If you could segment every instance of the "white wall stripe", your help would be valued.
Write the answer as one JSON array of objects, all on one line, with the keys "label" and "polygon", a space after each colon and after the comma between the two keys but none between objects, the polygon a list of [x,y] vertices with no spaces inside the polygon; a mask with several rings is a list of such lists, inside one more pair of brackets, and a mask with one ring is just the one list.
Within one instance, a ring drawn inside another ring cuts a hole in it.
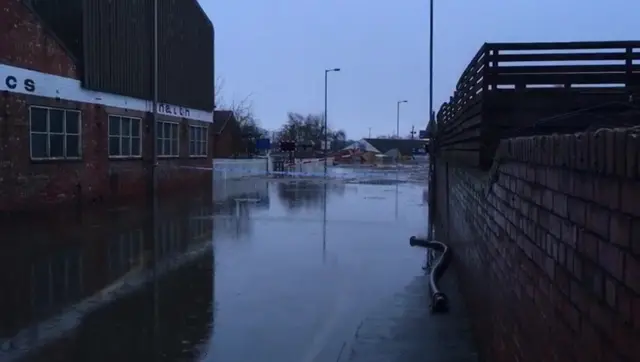
[{"label": "white wall stripe", "polygon": [[[99,104],[105,106],[147,112],[152,112],[153,102],[145,100],[113,94],[93,91],[82,88],[80,81],[73,79],[12,66],[0,63],[0,91],[40,96],[50,98],[58,98],[66,100],[86,103]],[[183,107],[177,105],[161,104],[157,105],[159,114],[213,123],[213,112]]]}]

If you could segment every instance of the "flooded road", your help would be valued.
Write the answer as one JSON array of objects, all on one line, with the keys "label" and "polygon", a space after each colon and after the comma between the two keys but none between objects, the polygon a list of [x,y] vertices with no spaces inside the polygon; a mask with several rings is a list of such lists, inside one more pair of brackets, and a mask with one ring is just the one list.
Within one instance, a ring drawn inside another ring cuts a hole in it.
[{"label": "flooded road", "polygon": [[[425,252],[408,247],[409,236],[426,233],[426,212],[423,182],[408,182],[416,176],[406,171],[398,175],[390,172],[365,176],[361,174],[329,180],[255,179],[216,183],[213,202],[206,197],[174,203],[163,203],[155,215],[135,209],[86,216],[72,225],[52,225],[12,229],[11,240],[3,241],[1,287],[0,306],[3,312],[0,333],[0,360],[33,361],[268,361],[335,361],[364,318],[373,310],[390,301],[420,274]],[[354,172],[342,170],[343,176]]]}]

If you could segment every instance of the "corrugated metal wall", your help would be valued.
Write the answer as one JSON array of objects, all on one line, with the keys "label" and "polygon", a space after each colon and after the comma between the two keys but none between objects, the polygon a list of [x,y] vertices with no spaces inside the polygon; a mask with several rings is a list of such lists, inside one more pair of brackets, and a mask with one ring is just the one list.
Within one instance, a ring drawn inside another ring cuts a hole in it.
[{"label": "corrugated metal wall", "polygon": [[[152,99],[153,0],[83,0],[84,56],[84,86],[90,89],[146,99]],[[181,106],[206,110],[213,110],[214,89],[213,26],[195,0],[159,0],[159,93],[160,101]]]}]

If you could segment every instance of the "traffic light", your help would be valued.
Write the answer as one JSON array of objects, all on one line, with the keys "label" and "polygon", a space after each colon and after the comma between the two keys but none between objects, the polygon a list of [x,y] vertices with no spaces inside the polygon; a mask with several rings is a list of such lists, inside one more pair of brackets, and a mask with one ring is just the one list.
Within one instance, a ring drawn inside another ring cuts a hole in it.
[{"label": "traffic light", "polygon": [[296,150],[296,143],[291,141],[281,141],[280,143],[280,147],[281,151],[292,152]]}]

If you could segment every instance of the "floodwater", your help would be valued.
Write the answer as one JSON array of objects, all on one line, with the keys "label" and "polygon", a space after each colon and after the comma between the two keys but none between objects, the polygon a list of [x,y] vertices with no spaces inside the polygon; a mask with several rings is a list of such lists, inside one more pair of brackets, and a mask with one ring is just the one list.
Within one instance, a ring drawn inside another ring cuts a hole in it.
[{"label": "floodwater", "polygon": [[68,224],[58,221],[26,228],[15,225],[3,235],[1,247],[0,304],[0,361],[214,361],[228,362],[267,361],[290,362],[335,361],[366,315],[390,299],[420,274],[425,252],[408,247],[409,236],[426,233],[427,212],[424,199],[424,180],[413,170],[372,174],[345,169],[332,169],[333,180],[275,179],[250,179],[216,183],[213,197],[161,203],[155,213],[130,208],[93,215],[87,214]]}]

